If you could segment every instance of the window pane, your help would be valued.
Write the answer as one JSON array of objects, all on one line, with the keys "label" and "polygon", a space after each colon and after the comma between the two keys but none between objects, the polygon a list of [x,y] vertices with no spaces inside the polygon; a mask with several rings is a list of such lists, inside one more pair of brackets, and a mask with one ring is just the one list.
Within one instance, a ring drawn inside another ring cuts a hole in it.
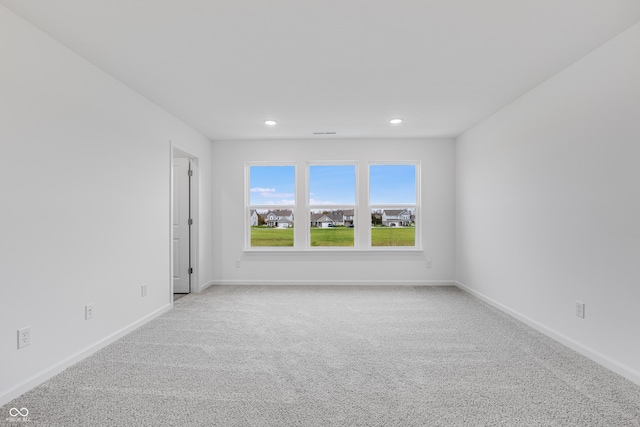
[{"label": "window pane", "polygon": [[294,166],[250,166],[250,205],[295,205],[295,170]]},{"label": "window pane", "polygon": [[371,222],[372,226],[371,233],[371,242],[372,246],[415,246],[415,210],[410,208],[405,209],[371,209]]},{"label": "window pane", "polygon": [[263,209],[250,209],[249,224],[251,232],[250,239],[250,243],[251,247],[263,246],[294,246],[294,231],[293,211],[290,209],[275,209],[271,210]]},{"label": "window pane", "polygon": [[323,210],[317,209],[310,212],[310,238],[311,246],[341,246],[354,247],[354,209],[331,209]]},{"label": "window pane", "polygon": [[336,166],[310,166],[309,173],[310,205],[355,205],[355,165],[338,165]]},{"label": "window pane", "polygon": [[416,204],[416,165],[370,165],[370,205],[383,204]]}]

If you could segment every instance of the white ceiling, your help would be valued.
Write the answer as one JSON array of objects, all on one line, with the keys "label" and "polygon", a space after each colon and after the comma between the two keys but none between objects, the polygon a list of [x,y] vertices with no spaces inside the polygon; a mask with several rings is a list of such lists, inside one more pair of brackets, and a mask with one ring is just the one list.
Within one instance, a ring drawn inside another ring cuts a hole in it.
[{"label": "white ceiling", "polygon": [[[455,137],[640,20],[640,0],[205,0],[0,0],[5,6],[211,139],[313,138],[312,132],[335,131],[337,138],[366,137]],[[270,129],[263,124],[264,119],[276,119],[279,125]],[[405,122],[394,127],[387,122],[394,117],[403,117]]]}]

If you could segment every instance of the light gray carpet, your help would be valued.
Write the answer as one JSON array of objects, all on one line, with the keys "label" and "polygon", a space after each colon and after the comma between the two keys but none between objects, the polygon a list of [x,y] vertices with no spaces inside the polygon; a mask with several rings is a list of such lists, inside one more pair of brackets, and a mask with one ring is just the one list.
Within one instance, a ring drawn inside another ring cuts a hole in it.
[{"label": "light gray carpet", "polygon": [[377,287],[219,286],[177,300],[174,309],[1,408],[0,421],[16,427],[17,423],[6,421],[9,408],[28,408],[30,426],[492,426],[640,426],[640,388],[454,287]]}]

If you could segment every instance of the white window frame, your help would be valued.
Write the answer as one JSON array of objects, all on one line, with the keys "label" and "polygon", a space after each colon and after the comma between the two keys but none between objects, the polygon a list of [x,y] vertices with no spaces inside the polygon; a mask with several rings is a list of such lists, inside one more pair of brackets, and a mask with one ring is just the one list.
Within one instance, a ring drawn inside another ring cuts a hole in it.
[{"label": "white window frame", "polygon": [[[420,187],[421,181],[421,162],[418,159],[409,161],[369,161],[367,167],[367,212],[371,215],[372,210],[398,209],[414,209],[415,221],[414,231],[415,235],[414,246],[372,246],[372,231],[373,227],[370,220],[368,230],[368,249],[376,251],[388,251],[390,250],[395,251],[402,250],[407,251],[418,250],[422,250],[422,235],[421,230],[422,226],[421,209],[421,191]],[[371,166],[378,166],[395,165],[413,165],[415,168],[415,204],[372,204],[370,199],[371,197]]]},{"label": "white window frame", "polygon": [[[366,167],[365,162],[336,160],[311,161],[300,160],[296,161],[245,161],[245,196],[243,225],[244,229],[244,252],[286,252],[290,254],[297,253],[324,252],[363,253],[372,251],[413,252],[423,251],[422,232],[423,222],[421,196],[421,160],[391,161],[366,161]],[[414,165],[416,174],[416,204],[370,204],[370,165]],[[355,166],[355,205],[342,204],[330,205],[310,205],[310,166],[338,166],[348,165]],[[250,171],[252,166],[294,166],[294,185],[295,203],[291,205],[250,205]],[[403,209],[405,208],[415,209],[415,246],[371,246],[371,209]],[[294,217],[294,239],[293,246],[251,246],[251,228],[249,224],[249,217],[251,209],[292,209]],[[311,246],[310,227],[312,209],[354,209],[354,246]],[[367,169],[362,171],[361,165]],[[300,172],[304,166],[304,173]]]},{"label": "white window frame", "polygon": [[[304,227],[305,245],[306,248],[314,251],[353,251],[359,249],[358,204],[359,206],[359,163],[356,161],[307,161],[305,169],[305,214],[306,222]],[[354,205],[349,204],[313,205],[310,202],[311,191],[310,172],[312,166],[354,166],[355,181],[354,196]],[[353,246],[311,246],[311,211],[316,209],[341,210],[354,209],[354,242]]]},{"label": "white window frame", "polygon": [[[298,174],[298,167],[297,162],[257,162],[245,162],[245,186],[244,233],[244,245],[245,251],[289,251],[297,249],[296,244],[296,225],[299,219],[299,214],[298,209],[299,201],[297,188]],[[294,205],[289,205],[275,204],[251,205],[251,198],[250,189],[251,185],[250,172],[253,166],[263,167],[266,166],[292,166],[294,169]],[[251,246],[251,228],[249,224],[250,211],[255,210],[265,209],[269,210],[288,209],[293,212],[294,234],[293,246]]]}]

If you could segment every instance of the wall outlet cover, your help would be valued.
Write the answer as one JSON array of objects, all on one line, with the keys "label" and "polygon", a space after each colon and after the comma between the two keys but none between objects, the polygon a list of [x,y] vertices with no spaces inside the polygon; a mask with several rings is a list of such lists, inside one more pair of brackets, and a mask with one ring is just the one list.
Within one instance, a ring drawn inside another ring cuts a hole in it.
[{"label": "wall outlet cover", "polygon": [[27,346],[31,344],[30,335],[30,326],[27,326],[27,327],[20,329],[17,331],[18,343],[18,349],[20,349]]},{"label": "wall outlet cover", "polygon": [[85,320],[89,320],[93,318],[94,311],[93,304],[89,304],[85,306]]},{"label": "wall outlet cover", "polygon": [[584,303],[580,301],[576,301],[576,316],[580,318],[585,318],[585,305]]}]

